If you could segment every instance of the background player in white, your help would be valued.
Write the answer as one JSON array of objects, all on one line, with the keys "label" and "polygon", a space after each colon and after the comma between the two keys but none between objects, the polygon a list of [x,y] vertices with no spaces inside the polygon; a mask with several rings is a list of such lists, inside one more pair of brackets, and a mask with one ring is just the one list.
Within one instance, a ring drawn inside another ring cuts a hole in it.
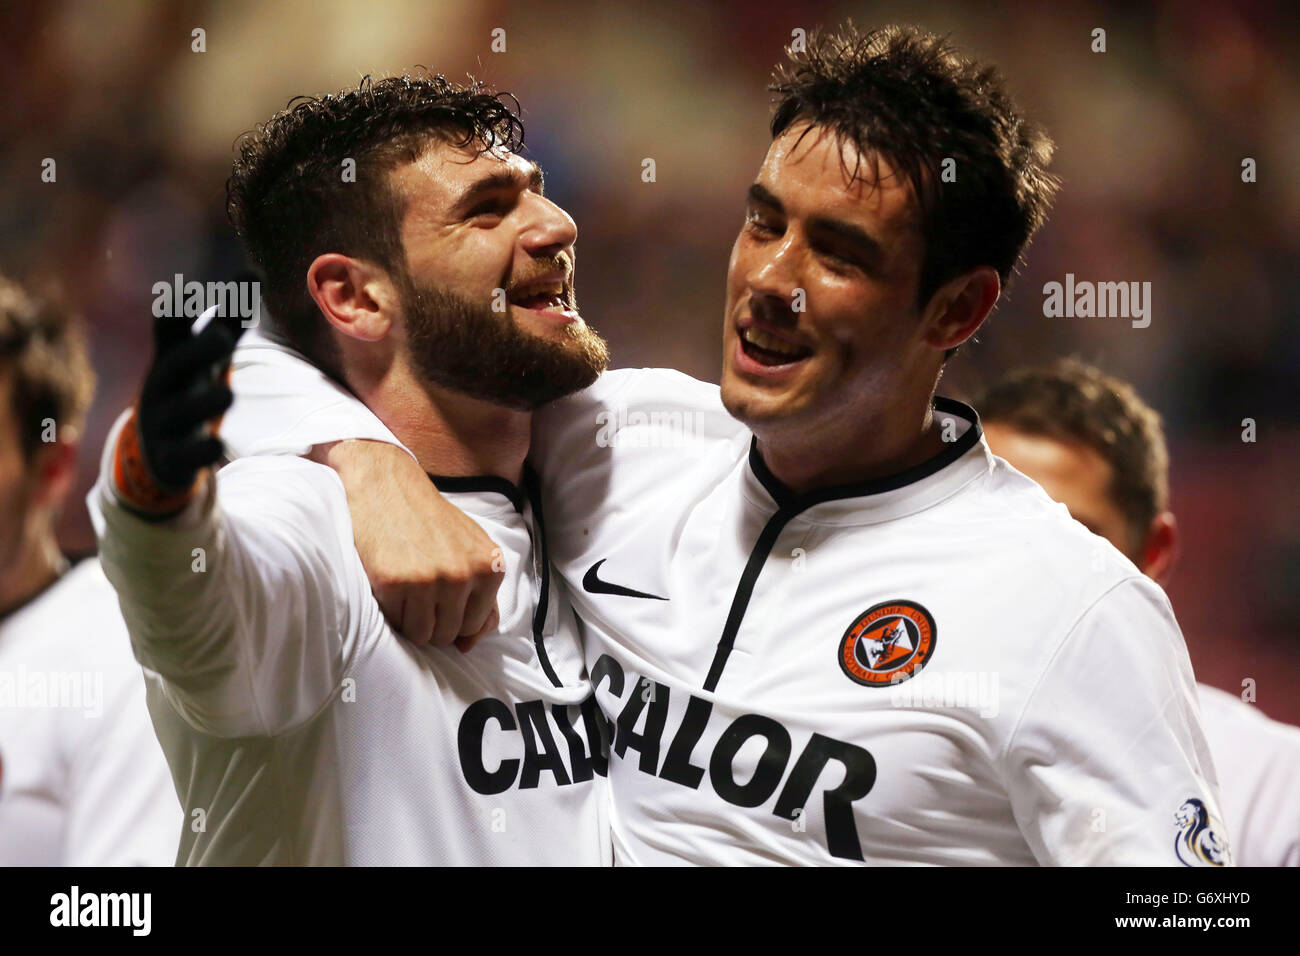
[{"label": "background player in white", "polygon": [[[414,622],[434,646],[415,647],[397,638],[375,602],[356,552],[343,488],[330,468],[292,456],[246,458],[210,475],[221,440],[200,428],[232,402],[220,376],[240,331],[240,319],[217,317],[192,336],[188,317],[160,317],[155,325],[155,355],[135,412],[120,421],[107,446],[101,479],[91,496],[107,574],[118,591],[137,655],[149,672],[149,707],[192,825],[184,832],[180,859],[186,864],[602,864],[610,858],[598,727],[572,613],[550,577],[537,498],[525,467],[532,407],[590,383],[604,366],[605,346],[575,311],[572,288],[574,224],[541,193],[541,170],[517,155],[523,125],[491,91],[418,75],[389,78],[326,97],[299,98],[242,142],[228,190],[231,215],[265,282],[278,333],[347,386],[415,452],[424,470],[442,475],[443,491],[498,541],[499,627],[491,626],[491,604],[468,612],[486,633],[472,655],[459,652],[433,619]],[[254,420],[230,437],[241,446],[259,440]],[[355,161],[355,179],[340,175],[346,160]],[[492,310],[497,288],[511,308]]]},{"label": "background player in white", "polygon": [[[897,27],[866,35],[848,28],[810,40],[778,76],[772,145],[753,186],[729,266],[721,391],[670,372],[616,372],[538,416],[533,452],[544,480],[553,554],[586,627],[586,651],[601,708],[611,721],[614,842],[619,860],[636,863],[712,863],[1159,864],[1228,862],[1186,649],[1162,592],[1112,548],[1098,565],[1091,538],[1031,483],[992,459],[971,408],[933,396],[944,362],[984,322],[1056,190],[1045,168],[1052,145],[1013,105],[995,70],[957,55],[941,38]],[[329,437],[394,439],[382,427],[343,415]],[[360,527],[383,523],[346,470]],[[397,483],[415,480],[399,452],[373,451],[392,460]],[[322,391],[315,403],[325,417],[338,398]]]},{"label": "background player in white", "polygon": [[113,592],[93,556],[71,564],[59,550],[54,522],[73,484],[80,431],[95,385],[79,324],[59,301],[0,277],[0,866],[172,865],[182,823],[177,800],[145,706],[144,687]]},{"label": "background player in white", "polygon": [[[1170,578],[1179,544],[1178,525],[1168,506],[1168,453],[1159,415],[1142,401],[1131,386],[1078,360],[1062,360],[1052,365],[1015,372],[989,388],[978,400],[990,450],[1042,486],[1051,497],[1067,506],[1072,516],[1127,555],[1137,567],[1163,585]],[[1300,729],[1268,718],[1261,710],[1234,695],[1201,682],[1198,686],[1205,731],[1218,773],[1224,816],[1240,866],[1300,866]]]}]

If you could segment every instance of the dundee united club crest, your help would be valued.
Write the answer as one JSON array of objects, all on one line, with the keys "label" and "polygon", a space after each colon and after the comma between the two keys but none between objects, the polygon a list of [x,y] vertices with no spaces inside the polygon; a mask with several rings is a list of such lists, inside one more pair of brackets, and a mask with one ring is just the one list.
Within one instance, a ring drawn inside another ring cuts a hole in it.
[{"label": "dundee united club crest", "polygon": [[888,686],[908,679],[922,668],[933,655],[937,639],[936,628],[931,614],[917,603],[905,601],[891,601],[876,605],[858,617],[844,634],[839,647],[839,665],[846,675],[857,683],[869,686]]}]

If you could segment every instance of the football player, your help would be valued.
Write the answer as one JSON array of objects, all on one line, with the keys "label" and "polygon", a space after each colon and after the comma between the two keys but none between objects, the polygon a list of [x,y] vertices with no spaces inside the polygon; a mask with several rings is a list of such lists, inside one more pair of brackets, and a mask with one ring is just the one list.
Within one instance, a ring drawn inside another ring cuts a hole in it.
[{"label": "football player", "polygon": [[79,322],[60,300],[0,277],[0,773],[0,865],[44,866],[167,865],[174,863],[182,823],[176,796],[145,706],[145,684],[131,648],[114,593],[93,556],[72,563],[59,551],[54,523],[75,480],[78,442],[95,383]]},{"label": "football player", "polygon": [[[416,74],[389,78],[328,96],[299,98],[243,141],[229,186],[229,209],[250,254],[264,272],[277,335],[310,359],[314,375],[343,384],[416,455],[459,511],[496,541],[500,598],[469,606],[468,578],[441,595],[474,625],[463,633],[397,609],[394,616],[419,642],[399,640],[374,599],[357,553],[344,488],[330,467],[295,456],[246,457],[211,475],[222,442],[202,425],[231,404],[222,370],[243,328],[240,319],[218,314],[195,333],[187,316],[161,316],[155,325],[155,355],[136,408],[120,420],[107,445],[100,481],[92,495],[106,572],[119,594],[137,656],[148,668],[150,709],[188,815],[205,822],[185,832],[180,860],[187,864],[598,865],[610,859],[599,729],[572,613],[549,573],[537,489],[525,463],[533,408],[590,383],[605,366],[605,345],[580,317],[573,296],[574,222],[542,193],[542,171],[518,154],[523,126],[497,95],[484,88]],[[481,638],[472,655],[451,645],[458,635]],[[275,409],[301,425],[290,404]]]},{"label": "football player", "polygon": [[[1039,484],[1089,530],[1109,541],[1147,575],[1163,585],[1169,579],[1179,544],[1178,524],[1168,508],[1168,453],[1159,415],[1143,402],[1131,386],[1078,360],[1062,360],[1052,365],[1011,374],[988,389],[978,401],[991,451]],[[1198,687],[1204,727],[1218,775],[1225,817],[1239,865],[1300,866],[1300,729],[1271,719],[1240,697],[1202,683]]]}]

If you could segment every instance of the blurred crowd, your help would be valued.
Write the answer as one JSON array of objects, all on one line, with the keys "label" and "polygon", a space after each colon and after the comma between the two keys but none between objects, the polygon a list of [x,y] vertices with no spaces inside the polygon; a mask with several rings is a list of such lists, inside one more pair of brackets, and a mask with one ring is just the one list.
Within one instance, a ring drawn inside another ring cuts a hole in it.
[{"label": "blurred crowd", "polygon": [[[955,360],[941,391],[961,397],[1013,367],[1073,353],[1130,382],[1165,418],[1170,440],[1172,500],[1186,546],[1169,591],[1201,680],[1238,692],[1243,675],[1256,679],[1259,707],[1274,717],[1300,723],[1300,497],[1294,490],[1300,423],[1290,403],[1300,371],[1300,339],[1285,331],[1300,299],[1300,185],[1294,158],[1300,151],[1300,15],[1287,3],[1020,4],[715,2],[613,5],[595,0],[544,3],[303,0],[105,4],[77,0],[0,7],[0,113],[7,136],[0,163],[0,271],[22,277],[55,276],[89,322],[99,389],[82,454],[82,493],[90,485],[107,426],[133,395],[148,357],[153,284],[178,274],[202,280],[229,278],[243,263],[224,211],[224,187],[236,138],[299,94],[327,92],[421,64],[458,79],[469,73],[519,96],[530,154],[548,170],[547,190],[579,223],[578,293],[583,313],[610,341],[615,366],[665,365],[717,381],[724,275],[747,187],[767,147],[767,77],[794,31],[853,17],[860,25],[909,22],[952,35],[959,48],[1000,65],[1025,109],[1053,133],[1063,191],[1020,276],[976,343]],[[1093,281],[1150,281],[1152,323],[1141,329],[1120,318],[1044,318],[1042,289],[1069,274]],[[80,494],[62,520],[61,541],[73,553],[94,547]],[[1241,179],[1246,158],[1255,160],[1256,182]],[[1244,419],[1255,422],[1254,442],[1243,441]]]}]

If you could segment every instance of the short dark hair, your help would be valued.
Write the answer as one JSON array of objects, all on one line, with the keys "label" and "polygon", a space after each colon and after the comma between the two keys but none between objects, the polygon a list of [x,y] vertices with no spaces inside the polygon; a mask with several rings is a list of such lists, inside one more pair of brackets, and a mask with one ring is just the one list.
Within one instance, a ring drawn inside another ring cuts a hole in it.
[{"label": "short dark hair", "polygon": [[[517,100],[475,81],[463,86],[420,70],[375,81],[366,76],[357,88],[319,97],[299,96],[257,129],[241,137],[231,177],[227,183],[227,212],[251,257],[265,276],[265,296],[274,327],[293,345],[330,372],[335,361],[331,338],[305,284],[306,271],[314,257],[331,251],[372,261],[403,275],[407,266],[399,232],[405,204],[388,183],[388,173],[399,165],[416,161],[435,139],[455,146],[520,151],[524,133]],[[344,181],[344,161],[355,161],[355,181]]]},{"label": "short dark hair", "polygon": [[[1043,224],[1060,181],[1046,171],[1054,146],[1047,134],[1017,110],[996,67],[972,61],[953,50],[947,39],[911,26],[888,26],[864,34],[850,22],[833,32],[812,31],[803,50],[787,49],[789,61],[776,70],[771,88],[777,98],[770,128],[774,139],[800,120],[829,129],[854,146],[878,180],[881,155],[906,177],[918,198],[925,249],[916,304],[922,307],[944,283],[972,268],[987,264],[997,271],[1005,288],[1034,232]],[[942,182],[943,160],[955,160],[955,182]],[[845,171],[853,179],[859,168]]]},{"label": "short dark hair", "polygon": [[84,331],[75,313],[52,288],[38,292],[0,275],[0,369],[12,371],[11,407],[18,426],[23,454],[29,461],[43,443],[49,421],[54,423],[56,437],[66,429],[80,430],[94,392],[95,378],[88,357]]},{"label": "short dark hair", "polygon": [[1132,386],[1072,357],[1046,366],[1019,370],[1002,379],[975,401],[984,422],[998,422],[1029,434],[1083,444],[1099,453],[1112,469],[1111,499],[1125,517],[1133,552],[1140,548],[1153,519],[1168,507],[1168,453],[1160,416],[1140,398]]}]

